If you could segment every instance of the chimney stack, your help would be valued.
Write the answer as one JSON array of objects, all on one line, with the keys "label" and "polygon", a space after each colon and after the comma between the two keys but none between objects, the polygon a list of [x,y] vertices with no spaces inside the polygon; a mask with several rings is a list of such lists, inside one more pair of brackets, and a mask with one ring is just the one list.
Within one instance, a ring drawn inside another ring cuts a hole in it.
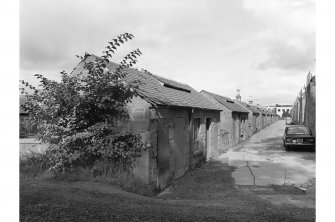
[{"label": "chimney stack", "polygon": [[236,99],[241,102],[240,90],[238,88],[237,91]]},{"label": "chimney stack", "polygon": [[249,99],[248,103],[249,101],[249,105],[253,105],[252,97],[250,96],[249,95]]}]

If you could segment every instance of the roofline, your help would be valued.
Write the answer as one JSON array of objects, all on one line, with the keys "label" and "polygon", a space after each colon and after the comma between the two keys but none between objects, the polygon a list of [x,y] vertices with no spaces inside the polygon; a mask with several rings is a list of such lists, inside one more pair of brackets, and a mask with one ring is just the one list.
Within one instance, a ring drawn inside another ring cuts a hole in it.
[{"label": "roofline", "polygon": [[197,107],[183,106],[173,105],[169,105],[155,104],[157,107],[173,107],[180,108],[195,109],[207,110],[216,111],[222,111],[222,109],[203,108]]},{"label": "roofline", "polygon": [[[223,104],[219,101],[214,98],[218,103],[224,106],[228,109],[233,112],[240,113],[249,113],[246,111],[239,111],[233,110],[225,105],[226,104]],[[211,94],[213,94],[220,97],[224,97],[223,99],[227,98],[229,99],[231,98],[223,96],[213,93],[210,92],[205,90],[201,90],[200,93],[203,92],[208,94],[213,97]],[[234,102],[234,101],[232,98],[231,100]]]}]

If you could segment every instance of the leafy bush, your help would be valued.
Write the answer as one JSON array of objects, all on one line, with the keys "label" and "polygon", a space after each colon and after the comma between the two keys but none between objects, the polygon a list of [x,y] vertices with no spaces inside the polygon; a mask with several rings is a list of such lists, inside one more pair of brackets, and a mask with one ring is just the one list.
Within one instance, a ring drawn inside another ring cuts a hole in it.
[{"label": "leafy bush", "polygon": [[30,119],[21,118],[21,116],[20,115],[20,120],[19,137],[22,138],[32,137],[36,135],[38,131],[37,130],[37,125],[36,125],[29,120]]},{"label": "leafy bush", "polygon": [[[50,170],[57,173],[68,171],[78,166],[93,167],[97,162],[104,161],[111,162],[125,168],[131,168],[134,158],[139,155],[142,146],[139,135],[117,129],[119,123],[129,118],[125,105],[130,102],[138,83],[124,81],[127,74],[125,70],[135,64],[141,53],[139,49],[133,51],[128,54],[114,71],[109,70],[107,64],[111,61],[112,56],[120,45],[133,38],[133,34],[125,33],[120,35],[109,44],[101,57],[96,58],[95,61],[86,61],[87,56],[76,56],[81,59],[87,74],[79,74],[75,76],[62,71],[60,83],[49,79],[40,74],[34,74],[41,84],[39,89],[21,79],[21,92],[26,94],[27,101],[20,107],[29,113],[29,121],[37,126],[37,136],[39,140],[51,144],[46,153],[46,161],[50,166]],[[28,90],[33,90],[33,94],[28,94]]]}]

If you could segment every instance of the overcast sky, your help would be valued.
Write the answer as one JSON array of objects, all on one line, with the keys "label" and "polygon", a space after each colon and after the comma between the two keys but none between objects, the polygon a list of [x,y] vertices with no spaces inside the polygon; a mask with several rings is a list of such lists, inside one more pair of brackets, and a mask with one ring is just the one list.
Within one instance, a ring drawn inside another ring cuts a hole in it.
[{"label": "overcast sky", "polygon": [[34,73],[39,73],[56,80],[60,79],[60,71],[65,70],[69,72],[80,62],[74,55],[82,55],[86,52],[100,55],[109,41],[124,32],[132,33],[136,38],[122,47],[118,52],[117,62],[131,50],[138,48],[143,52],[136,67],[145,69],[155,74],[188,84],[199,91],[203,89],[229,97],[235,97],[237,88],[241,90],[242,100],[248,100],[249,96],[264,105],[277,104],[292,104],[298,93],[305,83],[307,73],[315,70],[315,2],[311,0],[146,0],[35,0],[24,1],[20,0],[20,78],[35,83]]}]

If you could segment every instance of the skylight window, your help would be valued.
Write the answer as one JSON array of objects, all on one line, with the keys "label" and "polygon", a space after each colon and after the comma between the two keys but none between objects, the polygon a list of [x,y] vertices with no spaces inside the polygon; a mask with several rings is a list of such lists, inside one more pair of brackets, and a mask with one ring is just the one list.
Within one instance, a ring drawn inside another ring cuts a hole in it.
[{"label": "skylight window", "polygon": [[186,92],[191,93],[191,90],[189,86],[176,82],[171,80],[165,79],[161,77],[156,76],[151,74],[151,76],[155,78],[160,84],[161,85],[165,87],[177,90]]},{"label": "skylight window", "polygon": [[164,83],[163,85],[168,88],[171,88],[176,90],[183,91],[190,93],[191,93],[191,90],[188,89],[175,86]]}]

